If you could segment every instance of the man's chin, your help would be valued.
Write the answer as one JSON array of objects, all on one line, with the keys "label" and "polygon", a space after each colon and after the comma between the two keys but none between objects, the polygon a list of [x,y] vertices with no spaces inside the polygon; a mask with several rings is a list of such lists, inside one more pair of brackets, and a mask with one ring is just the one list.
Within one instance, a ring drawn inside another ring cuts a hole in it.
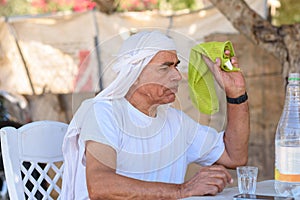
[{"label": "man's chin", "polygon": [[176,97],[175,93],[173,93],[169,95],[168,96],[166,104],[169,103],[173,103],[175,101]]}]

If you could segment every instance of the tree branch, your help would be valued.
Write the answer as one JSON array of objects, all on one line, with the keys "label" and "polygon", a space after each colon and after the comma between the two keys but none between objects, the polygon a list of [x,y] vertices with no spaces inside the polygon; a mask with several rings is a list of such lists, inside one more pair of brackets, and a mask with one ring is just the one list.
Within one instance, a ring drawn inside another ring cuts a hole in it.
[{"label": "tree branch", "polygon": [[288,50],[284,42],[284,35],[280,32],[281,28],[273,26],[270,22],[264,19],[254,11],[246,4],[244,0],[210,0],[213,5],[226,17],[239,32],[247,37],[251,41],[264,49],[272,54],[279,59],[282,64],[283,68],[289,68],[288,54]]}]

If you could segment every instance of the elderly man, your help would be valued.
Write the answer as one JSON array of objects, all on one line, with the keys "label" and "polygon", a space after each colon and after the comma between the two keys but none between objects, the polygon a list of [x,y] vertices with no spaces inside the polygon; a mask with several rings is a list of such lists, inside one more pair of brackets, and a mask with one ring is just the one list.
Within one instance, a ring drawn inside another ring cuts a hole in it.
[{"label": "elderly man", "polygon": [[[62,199],[177,199],[200,195],[214,195],[222,191],[227,184],[232,182],[232,178],[225,168],[234,168],[247,162],[247,149],[249,133],[249,114],[247,101],[236,104],[227,103],[228,123],[226,130],[219,133],[213,128],[201,125],[190,118],[184,113],[169,106],[174,101],[179,82],[182,78],[177,68],[179,62],[173,40],[157,31],[137,33],[125,41],[120,50],[114,68],[118,73],[117,78],[104,90],[94,98],[84,101],[74,116],[70,124],[63,146],[65,161],[62,192]],[[246,93],[244,77],[241,72],[225,72],[220,69],[220,62],[218,58],[215,64],[205,57],[204,58],[216,79],[225,91],[228,97],[236,98]],[[196,175],[184,183],[184,177],[188,164],[193,162],[197,163],[203,166]],[[237,59],[232,56],[231,61],[234,66],[238,67]],[[225,53],[230,55],[230,51]]]}]

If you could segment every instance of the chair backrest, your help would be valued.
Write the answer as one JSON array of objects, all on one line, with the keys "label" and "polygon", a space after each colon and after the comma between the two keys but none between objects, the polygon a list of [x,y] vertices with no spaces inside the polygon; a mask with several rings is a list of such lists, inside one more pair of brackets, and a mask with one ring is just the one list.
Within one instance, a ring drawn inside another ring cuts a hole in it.
[{"label": "chair backrest", "polygon": [[59,199],[62,178],[63,164],[62,145],[64,136],[67,130],[67,124],[55,121],[36,121],[24,125],[18,129],[11,127],[5,127],[1,129],[1,145],[5,175],[8,187],[8,191],[10,198],[15,200],[24,199]]}]

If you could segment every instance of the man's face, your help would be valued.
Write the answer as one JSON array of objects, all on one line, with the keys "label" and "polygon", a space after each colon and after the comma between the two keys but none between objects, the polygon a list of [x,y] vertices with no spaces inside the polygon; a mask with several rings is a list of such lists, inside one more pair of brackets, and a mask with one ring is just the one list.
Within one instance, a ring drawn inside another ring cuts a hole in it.
[{"label": "man's face", "polygon": [[140,75],[136,83],[136,92],[138,92],[147,98],[148,103],[155,104],[163,104],[170,103],[175,101],[175,93],[177,93],[179,81],[183,78],[177,68],[179,61],[177,56],[176,51],[159,51],[144,69]]}]

